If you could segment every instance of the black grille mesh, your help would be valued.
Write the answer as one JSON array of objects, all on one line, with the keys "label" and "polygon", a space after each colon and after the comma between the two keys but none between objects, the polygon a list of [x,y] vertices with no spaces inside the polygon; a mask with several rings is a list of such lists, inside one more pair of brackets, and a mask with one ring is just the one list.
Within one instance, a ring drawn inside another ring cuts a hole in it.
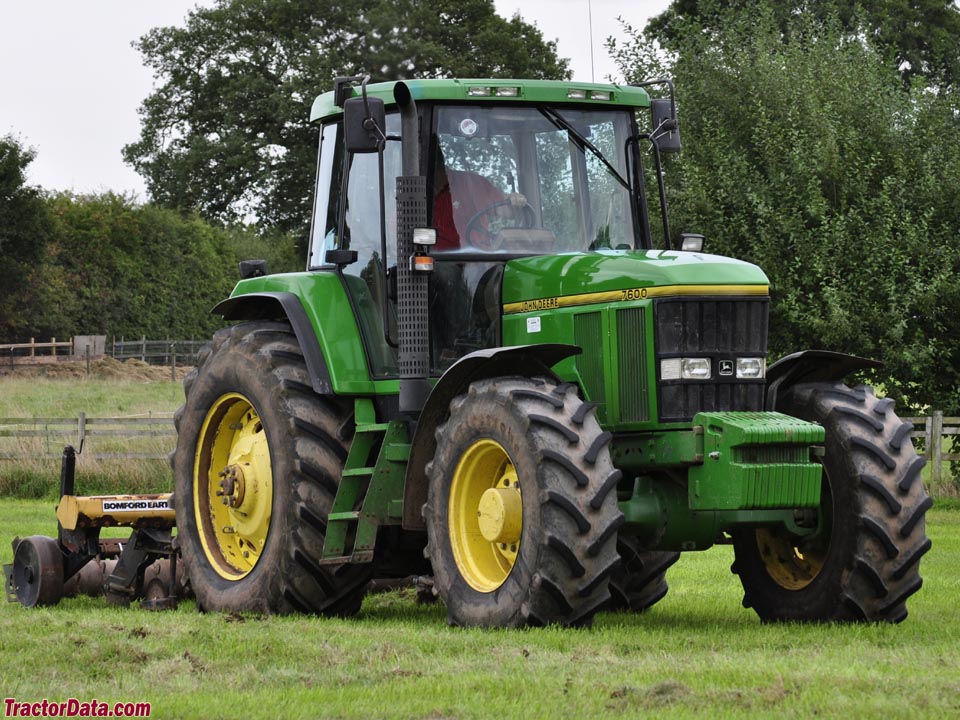
[{"label": "black grille mesh", "polygon": [[[743,357],[765,357],[767,348],[767,319],[769,302],[767,298],[693,299],[679,298],[659,300],[655,302],[656,344],[658,367],[658,406],[661,421],[688,421],[699,411],[754,411],[763,409],[764,380],[738,380],[734,377],[719,376],[720,361]],[[659,375],[660,360],[672,357],[710,357],[712,365],[712,379],[704,382],[663,380]]]}]

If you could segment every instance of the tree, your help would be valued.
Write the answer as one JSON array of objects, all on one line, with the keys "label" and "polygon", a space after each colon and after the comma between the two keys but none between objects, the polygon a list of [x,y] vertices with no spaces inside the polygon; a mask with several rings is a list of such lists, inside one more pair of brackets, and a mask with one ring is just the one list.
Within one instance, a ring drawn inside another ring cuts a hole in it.
[{"label": "tree", "polygon": [[770,344],[772,357],[803,348],[822,348],[882,359],[886,365],[870,377],[915,411],[931,405],[952,414],[960,410],[960,293],[956,281],[960,265],[960,93],[950,88],[927,90],[919,78],[906,88],[895,65],[873,46],[866,30],[846,27],[841,17],[797,15],[784,24],[779,5],[759,3],[745,13],[734,7],[719,14],[716,29],[706,33],[693,21],[677,24],[672,55],[659,58],[639,34],[613,50],[628,81],[663,73],[674,77],[685,149],[668,165],[674,229],[704,231],[710,251],[742,258],[762,266],[771,280]]},{"label": "tree", "polygon": [[188,15],[185,27],[155,27],[136,44],[160,84],[141,106],[142,127],[140,140],[124,148],[124,158],[145,178],[151,198],[165,207],[199,210],[206,218],[227,222],[253,215],[262,223],[284,231],[303,232],[309,220],[317,141],[317,131],[307,123],[314,96],[332,88],[334,76],[370,74],[373,80],[445,76],[568,78],[567,62],[557,58],[555,43],[544,41],[539,30],[516,16],[507,21],[495,14],[492,0],[345,0],[219,0],[213,8],[197,8]]},{"label": "tree", "polygon": [[12,136],[0,137],[0,259],[3,263],[4,277],[0,287],[0,336],[13,340],[26,340],[29,336],[29,329],[23,324],[23,309],[29,301],[34,289],[32,282],[50,231],[50,218],[40,189],[26,185],[26,169],[35,157],[34,152],[25,148]]},{"label": "tree", "polygon": [[[796,0],[770,4],[768,10],[772,11],[781,32],[789,32],[798,14],[810,15],[820,21],[830,18],[837,18],[845,31],[862,30],[882,56],[891,58],[906,82],[918,76],[939,84],[951,85],[960,79],[960,9],[954,0],[859,0],[855,2],[840,0]],[[664,12],[650,20],[646,28],[647,39],[658,42],[666,48],[675,48],[691,23],[710,32],[722,32],[722,21],[729,9],[743,15],[757,12],[757,3],[752,0],[674,0]]]}]

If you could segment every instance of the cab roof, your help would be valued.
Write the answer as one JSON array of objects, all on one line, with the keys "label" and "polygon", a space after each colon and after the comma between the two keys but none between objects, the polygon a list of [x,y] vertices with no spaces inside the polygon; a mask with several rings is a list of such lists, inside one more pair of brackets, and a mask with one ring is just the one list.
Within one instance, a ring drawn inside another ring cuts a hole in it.
[{"label": "cab roof", "polygon": [[[415,101],[512,102],[527,102],[557,104],[581,104],[624,106],[645,108],[650,106],[649,94],[643,89],[626,85],[604,84],[548,80],[482,79],[417,79],[404,81]],[[312,105],[310,121],[316,122],[341,114],[343,109],[335,105],[334,92],[330,91],[317,97]],[[397,81],[370,84],[366,87],[368,96],[382,98],[387,106],[395,104],[394,91]],[[360,89],[356,86],[353,95],[360,96]]]}]

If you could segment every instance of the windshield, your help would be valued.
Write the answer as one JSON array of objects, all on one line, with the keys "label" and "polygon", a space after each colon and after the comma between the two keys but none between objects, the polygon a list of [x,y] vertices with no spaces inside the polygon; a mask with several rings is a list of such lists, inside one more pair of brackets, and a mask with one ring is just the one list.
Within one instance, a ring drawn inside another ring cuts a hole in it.
[{"label": "windshield", "polygon": [[461,253],[489,252],[534,254],[592,250],[600,248],[632,249],[638,242],[627,168],[628,139],[633,135],[632,116],[628,110],[486,106],[439,106],[435,113],[435,133],[431,147],[432,223],[438,230],[437,251]]}]

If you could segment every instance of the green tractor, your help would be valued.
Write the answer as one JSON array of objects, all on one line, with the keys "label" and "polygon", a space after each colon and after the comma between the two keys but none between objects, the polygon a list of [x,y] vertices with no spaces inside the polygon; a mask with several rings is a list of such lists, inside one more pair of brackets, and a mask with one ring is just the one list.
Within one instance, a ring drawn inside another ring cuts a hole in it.
[{"label": "green tractor", "polygon": [[[214,310],[233,324],[216,333],[185,383],[186,403],[176,415],[175,500],[179,550],[201,609],[350,615],[358,610],[371,578],[426,577],[455,625],[585,625],[599,609],[645,610],[667,593],[665,574],[681,553],[732,542],[744,600],[764,621],[902,621],[907,599],[922,586],[918,562],[931,545],[925,534],[926,495],[908,425],[894,414],[893,402],[843,378],[876,363],[837,353],[807,350],[766,365],[769,282],[752,264],[703,253],[699,234],[670,235],[661,155],[681,148],[672,83],[660,80],[636,86],[517,80],[422,80],[368,84],[364,78],[340,78],[311,108],[321,138],[307,271],[272,275],[260,260],[241,264],[241,282]],[[647,184],[661,215],[651,229]]]}]

